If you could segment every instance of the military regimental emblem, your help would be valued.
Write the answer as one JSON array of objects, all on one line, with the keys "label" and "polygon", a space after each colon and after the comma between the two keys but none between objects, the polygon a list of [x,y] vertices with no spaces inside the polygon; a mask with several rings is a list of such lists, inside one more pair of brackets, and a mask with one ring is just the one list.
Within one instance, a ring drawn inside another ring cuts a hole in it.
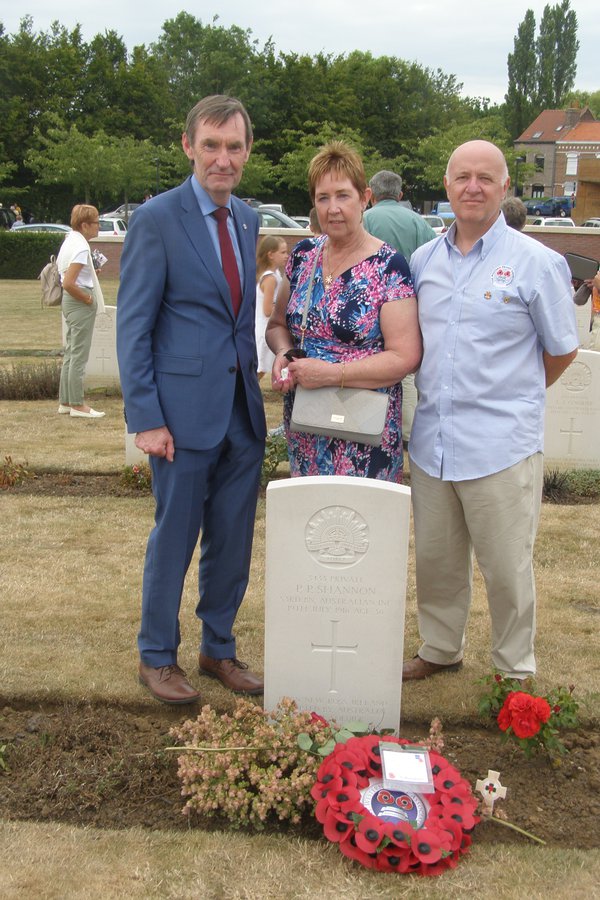
[{"label": "military regimental emblem", "polygon": [[369,545],[369,529],[367,524],[357,512],[349,508],[340,506],[331,506],[320,510],[311,517],[305,529],[305,541],[307,549],[318,562],[328,566],[343,567],[353,565],[367,552]]}]

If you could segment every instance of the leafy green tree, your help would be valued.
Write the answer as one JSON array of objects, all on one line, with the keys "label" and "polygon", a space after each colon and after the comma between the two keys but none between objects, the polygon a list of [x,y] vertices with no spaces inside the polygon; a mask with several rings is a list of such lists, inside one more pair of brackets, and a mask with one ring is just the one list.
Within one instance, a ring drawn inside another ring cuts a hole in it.
[{"label": "leafy green tree", "polygon": [[505,112],[506,124],[513,138],[517,138],[543,109],[561,108],[575,81],[579,43],[577,39],[577,15],[570,7],[570,0],[562,0],[553,6],[547,4],[544,9],[537,38],[535,34],[536,23],[533,11],[528,9],[514,39],[514,50],[508,57],[508,85]]},{"label": "leafy green tree", "polygon": [[449,157],[456,147],[469,140],[481,139],[490,141],[497,145],[505,154],[510,172],[515,154],[510,137],[506,129],[501,115],[497,112],[486,117],[482,117],[467,123],[439,130],[422,141],[417,151],[422,174],[419,180],[420,187],[423,194],[444,195],[443,179]]},{"label": "leafy green tree", "polygon": [[250,37],[252,32],[233,26],[228,29],[216,24],[219,16],[214,17],[211,24],[206,25],[187,12],[181,12],[173,19],[168,20],[163,24],[162,35],[151,47],[151,51],[164,67],[178,114],[183,117],[202,96],[218,93],[231,93],[243,100],[251,97],[252,91],[248,76],[252,68],[254,49]]},{"label": "leafy green tree", "polygon": [[514,41],[514,51],[508,55],[508,87],[506,95],[506,124],[513,138],[519,136],[536,116],[537,105],[536,101],[537,87],[537,59],[535,45],[535,33],[536,25],[533,11],[529,9],[519,26]]},{"label": "leafy green tree", "polygon": [[69,186],[79,202],[98,202],[97,198],[103,194],[110,172],[110,155],[107,151],[108,137],[101,131],[92,137],[82,134],[74,124],[67,130],[58,123],[55,127],[49,129],[46,135],[36,132],[41,149],[31,150],[27,153],[26,162],[42,184],[57,184]]},{"label": "leafy green tree", "polygon": [[589,107],[591,111],[596,118],[600,118],[600,90],[591,92],[578,90],[572,90],[565,98],[563,108],[573,108],[571,107],[582,108]]},{"label": "leafy green tree", "polygon": [[570,0],[563,0],[554,6],[546,5],[543,12],[536,47],[538,59],[538,88],[537,101],[540,108],[560,108],[568,91],[573,88],[577,67],[577,55],[579,48],[577,37],[577,16],[574,10],[570,10]]}]

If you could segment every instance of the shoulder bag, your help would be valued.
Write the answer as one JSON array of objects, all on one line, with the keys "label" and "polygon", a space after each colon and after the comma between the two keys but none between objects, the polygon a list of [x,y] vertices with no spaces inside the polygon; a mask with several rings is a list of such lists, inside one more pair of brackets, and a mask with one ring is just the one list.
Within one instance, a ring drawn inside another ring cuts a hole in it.
[{"label": "shoulder bag", "polygon": [[[369,389],[346,388],[335,386],[329,386],[313,389],[306,389],[299,385],[296,388],[289,430],[293,432],[302,432],[330,437],[380,447],[386,419],[389,400],[389,394]],[[304,353],[303,347],[307,320],[315,274],[320,254],[317,252],[312,269],[302,316],[300,350]]]}]

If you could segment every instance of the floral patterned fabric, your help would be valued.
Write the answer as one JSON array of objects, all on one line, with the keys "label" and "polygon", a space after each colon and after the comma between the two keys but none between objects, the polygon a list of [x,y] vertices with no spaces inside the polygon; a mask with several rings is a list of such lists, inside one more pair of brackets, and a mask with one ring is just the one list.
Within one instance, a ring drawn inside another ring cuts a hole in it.
[{"label": "floral patterned fabric", "polygon": [[[320,257],[315,274],[304,345],[307,356],[335,363],[353,361],[382,351],[384,347],[379,319],[380,311],[384,303],[413,296],[414,292],[407,261],[386,243],[373,254],[337,277],[326,293],[324,287],[322,265],[322,252],[327,236],[302,240],[292,251],[286,269],[291,288],[286,318],[295,346],[300,346],[302,317],[310,276],[316,253]],[[403,460],[401,407],[402,397],[401,384],[379,389],[391,395],[381,447],[377,447],[321,436],[290,432],[289,428],[294,392],[284,397],[284,420],[292,476],[327,475],[360,476],[401,483]]]}]

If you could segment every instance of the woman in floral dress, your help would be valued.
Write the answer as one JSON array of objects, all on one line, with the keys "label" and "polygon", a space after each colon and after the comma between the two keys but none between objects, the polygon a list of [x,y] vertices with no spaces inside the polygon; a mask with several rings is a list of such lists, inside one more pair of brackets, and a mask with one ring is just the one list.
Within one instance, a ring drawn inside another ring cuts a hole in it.
[{"label": "woman in floral dress", "polygon": [[[286,271],[289,281],[281,285],[279,300],[267,330],[267,342],[276,356],[272,374],[273,388],[285,394],[284,419],[292,475],[351,475],[400,482],[402,478],[401,378],[418,368],[422,350],[415,299],[407,261],[388,245],[365,232],[361,217],[370,197],[361,160],[356,153],[340,141],[324,147],[312,161],[309,170],[309,188],[323,234],[300,242],[292,251]],[[331,385],[387,391],[390,398],[381,447],[310,434],[290,432],[289,425],[295,385],[308,389]],[[315,258],[317,262],[303,347],[308,357],[290,360],[284,355],[300,345],[302,315]]]}]

